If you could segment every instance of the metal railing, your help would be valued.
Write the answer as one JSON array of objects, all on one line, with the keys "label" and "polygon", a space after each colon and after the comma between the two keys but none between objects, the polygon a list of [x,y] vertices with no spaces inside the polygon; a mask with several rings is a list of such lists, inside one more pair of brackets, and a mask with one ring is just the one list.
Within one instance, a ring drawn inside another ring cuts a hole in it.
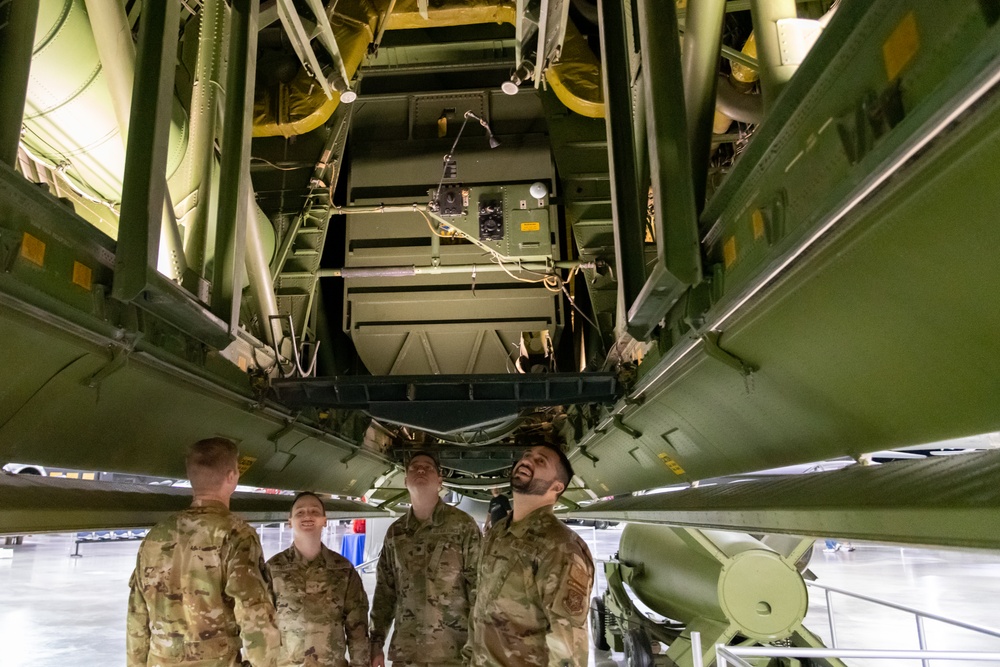
[{"label": "metal railing", "polygon": [[[792,658],[839,658],[902,659],[920,660],[923,667],[929,667],[931,660],[980,661],[992,661],[1000,663],[1000,652],[985,652],[928,650],[923,619],[933,620],[1000,639],[1000,630],[956,620],[889,601],[813,582],[805,582],[810,586],[824,590],[826,597],[828,621],[831,632],[831,648],[806,648],[766,646],[762,647],[739,647],[716,644],[716,667],[727,667],[731,664],[737,667],[754,667],[743,657]],[[832,593],[844,595],[913,615],[916,621],[920,650],[880,649],[853,649],[837,647],[836,628],[833,616]],[[701,634],[695,631],[691,633],[693,667],[703,667]]]},{"label": "metal railing", "polygon": [[[1000,639],[1000,630],[956,620],[889,601],[862,594],[849,591],[815,582],[807,581],[807,585],[824,591],[826,600],[828,622],[830,630],[830,643],[832,649],[837,649],[838,645],[833,605],[833,597],[834,593],[861,600],[884,607],[911,614],[915,620],[920,651],[924,652],[928,651],[926,631],[924,623],[925,619],[933,620],[967,630]],[[928,667],[932,656],[920,658],[923,667]]]},{"label": "metal railing", "polygon": [[832,649],[769,647],[731,647],[720,644],[716,645],[717,667],[727,667],[731,665],[738,667],[754,667],[743,657],[755,657],[822,658],[919,659],[926,665],[932,659],[943,659],[961,661],[1000,661],[1000,652],[937,651],[919,650],[865,649]]}]

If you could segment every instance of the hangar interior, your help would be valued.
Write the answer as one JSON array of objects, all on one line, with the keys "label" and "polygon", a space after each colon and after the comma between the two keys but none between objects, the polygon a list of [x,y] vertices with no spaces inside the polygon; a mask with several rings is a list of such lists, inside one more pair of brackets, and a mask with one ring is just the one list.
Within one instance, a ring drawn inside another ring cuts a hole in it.
[{"label": "hangar interior", "polygon": [[[816,538],[997,551],[1000,365],[998,153],[1000,146],[1000,4],[995,0],[179,0],[7,0],[0,11],[0,463],[119,475],[115,484],[0,474],[0,534],[146,527],[184,504],[183,494],[144,481],[183,478],[182,451],[193,441],[218,434],[240,444],[242,483],[254,488],[315,490],[337,498],[330,517],[388,517],[406,508],[402,468],[411,452],[430,448],[441,458],[447,489],[471,501],[485,501],[526,446],[545,442],[564,449],[577,472],[559,510],[569,519],[628,522],[591,614],[595,639],[623,649],[630,664],[704,665],[717,660],[715,645],[808,653],[815,664],[843,664],[804,623],[809,595],[802,562]],[[233,506],[254,522],[281,522],[288,511],[280,497],[245,497]],[[636,619],[637,599],[669,620],[654,626]],[[808,475],[756,474],[798,466]]]}]

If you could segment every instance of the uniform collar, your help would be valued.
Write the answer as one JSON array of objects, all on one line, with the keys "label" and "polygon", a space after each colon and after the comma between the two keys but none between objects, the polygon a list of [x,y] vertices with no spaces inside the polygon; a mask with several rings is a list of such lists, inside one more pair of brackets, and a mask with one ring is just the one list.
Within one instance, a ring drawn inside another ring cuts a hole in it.
[{"label": "uniform collar", "polygon": [[540,524],[546,520],[548,516],[553,516],[554,505],[547,505],[536,509],[519,521],[513,521],[513,514],[508,518],[509,524],[509,532],[518,537],[522,537],[532,528]]},{"label": "uniform collar", "polygon": [[408,510],[406,517],[406,523],[407,529],[414,531],[425,525],[440,525],[443,520],[444,511],[442,507],[445,503],[439,498],[435,505],[430,518],[428,522],[424,522],[418,519],[413,512],[412,507]]},{"label": "uniform collar", "polygon": [[224,512],[228,512],[229,509],[223,502],[215,500],[202,500],[196,505],[191,505],[189,509],[204,510],[212,510]]},{"label": "uniform collar", "polygon": [[290,553],[292,562],[299,565],[308,566],[319,561],[325,561],[329,550],[326,545],[321,543],[320,547],[320,551],[316,558],[308,562],[295,546],[293,542],[288,549]]}]

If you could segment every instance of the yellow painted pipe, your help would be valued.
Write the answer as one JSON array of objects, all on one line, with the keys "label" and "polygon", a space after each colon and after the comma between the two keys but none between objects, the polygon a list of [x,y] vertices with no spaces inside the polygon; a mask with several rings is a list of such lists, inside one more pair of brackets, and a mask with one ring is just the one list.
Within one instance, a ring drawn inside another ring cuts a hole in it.
[{"label": "yellow painted pipe", "polygon": [[[293,136],[310,132],[325,123],[337,108],[340,99],[328,99],[312,77],[302,69],[291,82],[265,91],[255,99],[253,136]],[[593,118],[603,118],[604,110],[600,64],[575,26],[569,22],[561,61],[547,70],[546,77],[559,99],[574,112]],[[445,6],[428,9],[426,19],[419,11],[417,0],[398,0],[386,22],[386,30],[395,30],[497,23],[514,24],[516,19],[516,3],[475,0],[460,0]],[[353,78],[376,34],[380,17],[368,5],[348,6],[342,2],[330,21],[349,77]]]}]

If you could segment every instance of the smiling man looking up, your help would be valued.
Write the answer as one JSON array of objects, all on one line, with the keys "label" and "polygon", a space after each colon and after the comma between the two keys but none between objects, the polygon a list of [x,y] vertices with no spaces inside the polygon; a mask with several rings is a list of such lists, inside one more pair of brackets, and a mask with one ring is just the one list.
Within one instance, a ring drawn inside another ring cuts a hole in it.
[{"label": "smiling man looking up", "polygon": [[469,515],[444,503],[440,498],[442,479],[437,459],[430,452],[418,452],[411,457],[406,469],[405,484],[410,496],[411,509],[388,528],[377,568],[377,581],[372,606],[371,623],[372,667],[384,667],[383,646],[391,624],[396,623],[388,655],[394,667],[411,667],[429,665],[448,667],[463,665],[462,650],[467,641],[469,617],[476,594],[476,571],[481,537],[478,525]]},{"label": "smiling man looking up", "polygon": [[[361,578],[347,559],[327,548],[321,540],[326,523],[326,511],[321,498],[310,492],[301,492],[294,498],[289,519],[293,532],[293,543],[289,548],[273,556],[267,564],[272,577],[276,600],[278,625],[282,642],[277,667],[325,667],[369,667],[370,658],[367,628],[368,601]],[[350,663],[344,656],[348,650],[350,655]]]},{"label": "smiling man looking up", "polygon": [[511,515],[494,525],[485,538],[480,562],[478,595],[472,617],[471,662],[476,667],[518,667],[533,666],[586,667],[588,660],[587,614],[594,573],[593,559],[585,542],[553,515],[553,507],[573,477],[572,468],[563,451],[551,446],[536,446],[527,450],[512,470],[513,510]]}]

